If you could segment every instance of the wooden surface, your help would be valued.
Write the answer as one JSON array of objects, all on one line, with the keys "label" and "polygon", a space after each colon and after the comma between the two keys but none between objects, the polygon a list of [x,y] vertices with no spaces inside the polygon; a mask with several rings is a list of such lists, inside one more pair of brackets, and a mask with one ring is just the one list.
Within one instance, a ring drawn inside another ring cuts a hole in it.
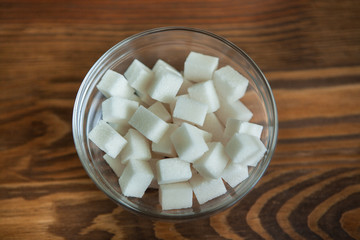
[{"label": "wooden surface", "polygon": [[[126,1],[94,0],[88,1],[0,0],[0,239],[224,239],[360,239],[360,13],[359,0],[308,0],[228,1],[220,0],[198,1],[166,1],[160,0]],[[201,28],[223,36],[236,44],[250,55],[265,73],[273,89],[279,112],[279,140],[275,155],[264,177],[249,195],[232,208],[209,218],[187,223],[162,223],[139,217],[118,207],[96,188],[83,169],[75,150],[71,130],[72,108],[77,90],[83,78],[94,62],[109,48],[124,38],[146,29],[170,25],[177,25]]]}]

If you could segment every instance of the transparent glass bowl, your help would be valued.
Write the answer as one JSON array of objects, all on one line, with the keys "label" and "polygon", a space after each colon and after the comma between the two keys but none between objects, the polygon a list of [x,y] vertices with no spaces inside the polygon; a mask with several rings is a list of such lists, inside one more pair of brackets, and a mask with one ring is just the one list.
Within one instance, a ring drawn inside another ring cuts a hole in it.
[{"label": "transparent glass bowl", "polygon": [[[88,174],[97,186],[111,199],[119,205],[133,212],[153,218],[164,220],[185,220],[208,216],[230,207],[240,200],[252,189],[262,176],[269,164],[275,148],[277,139],[278,125],[276,105],[269,85],[265,77],[259,68],[246,53],[229,41],[212,33],[203,30],[180,27],[167,27],[149,30],[130,37],[118,43],[104,54],[93,66],[85,77],[79,89],[73,109],[73,136],[77,152],[82,163]],[[255,114],[251,121],[263,125],[262,140],[267,148],[267,153],[257,166],[249,169],[249,177],[235,188],[227,187],[227,193],[200,206],[195,200],[192,208],[166,211],[162,211],[158,199],[158,190],[148,189],[143,198],[129,198],[122,195],[118,183],[118,179],[103,159],[103,154],[88,138],[88,134],[101,118],[101,104],[104,99],[101,93],[97,90],[96,86],[105,72],[110,69],[123,73],[135,58],[152,68],[157,59],[162,59],[181,71],[185,60],[191,50],[205,54],[219,57],[219,68],[226,65],[231,66],[249,79],[249,85],[246,95],[240,100]]]}]

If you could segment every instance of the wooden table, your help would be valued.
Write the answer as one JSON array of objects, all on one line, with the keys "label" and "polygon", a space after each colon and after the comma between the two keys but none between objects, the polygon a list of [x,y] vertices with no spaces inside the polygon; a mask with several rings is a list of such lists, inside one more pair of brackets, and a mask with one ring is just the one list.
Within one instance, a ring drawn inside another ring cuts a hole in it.
[{"label": "wooden table", "polygon": [[[126,0],[122,1],[98,0],[84,1],[0,0],[0,226],[0,239],[178,239],[360,239],[360,13],[360,3],[356,0],[333,1],[321,0],[286,1],[282,0],[254,1],[230,1],[218,0],[200,1]],[[111,202],[91,181],[84,170],[75,151],[71,129],[72,109],[76,93],[87,71],[104,52],[119,41],[133,34],[151,28],[172,25],[201,28],[225,37],[246,51],[258,64],[268,78],[277,102],[279,118],[279,136],[277,149],[266,174],[251,192],[233,208],[209,218],[187,223],[171,223],[157,222],[136,216]]]}]

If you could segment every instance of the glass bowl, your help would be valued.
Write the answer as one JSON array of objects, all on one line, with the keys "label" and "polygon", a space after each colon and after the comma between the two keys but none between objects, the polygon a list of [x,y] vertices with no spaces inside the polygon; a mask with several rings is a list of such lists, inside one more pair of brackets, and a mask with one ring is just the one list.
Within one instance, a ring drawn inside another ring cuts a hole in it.
[{"label": "glass bowl", "polygon": [[[180,27],[166,27],[149,30],[130,37],[118,43],[105,53],[92,67],[85,77],[79,89],[75,102],[73,112],[73,136],[78,155],[87,173],[97,186],[101,190],[111,199],[119,205],[135,213],[152,218],[164,220],[186,220],[209,216],[217,212],[225,210],[240,200],[252,189],[262,176],[269,164],[275,149],[277,139],[278,125],[276,105],[269,85],[264,75],[255,63],[245,52],[229,41],[212,33],[203,30]],[[152,69],[157,59],[162,59],[181,71],[185,60],[190,51],[194,51],[213,56],[219,57],[219,68],[226,65],[231,66],[249,79],[249,85],[246,94],[241,100],[254,114],[251,122],[257,123],[264,126],[261,139],[267,148],[267,152],[261,161],[255,167],[249,168],[249,177],[235,188],[227,187],[227,193],[201,205],[194,201],[193,208],[162,211],[158,198],[158,190],[148,189],[143,198],[131,198],[123,196],[118,183],[118,179],[103,159],[103,152],[96,147],[88,138],[89,133],[101,118],[101,106],[104,96],[97,90],[96,86],[105,72],[109,69],[114,70],[123,74],[132,61],[136,58]]]}]

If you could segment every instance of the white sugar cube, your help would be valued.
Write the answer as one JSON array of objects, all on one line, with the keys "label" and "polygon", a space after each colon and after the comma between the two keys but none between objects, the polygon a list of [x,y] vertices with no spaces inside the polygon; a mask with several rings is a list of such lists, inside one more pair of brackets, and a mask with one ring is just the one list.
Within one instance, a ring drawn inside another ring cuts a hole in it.
[{"label": "white sugar cube", "polygon": [[147,92],[148,88],[153,80],[154,74],[148,67],[138,60],[136,58],[130,65],[126,71],[125,71],[124,75],[128,81],[130,86],[136,89],[137,93],[142,101],[150,105],[155,102],[149,97],[149,96]]},{"label": "white sugar cube", "polygon": [[141,99],[140,100],[139,96],[134,93],[134,94],[131,95],[127,97],[127,99],[138,102],[139,104],[143,103]]},{"label": "white sugar cube", "polygon": [[238,163],[245,164],[251,157],[256,156],[256,153],[262,150],[260,147],[259,141],[261,142],[259,139],[253,136],[245,134],[235,133],[231,139],[230,139],[225,148],[225,151],[232,160],[234,163]]},{"label": "white sugar cube", "polygon": [[254,123],[244,122],[240,125],[240,127],[238,131],[240,133],[248,134],[256,137],[260,139],[262,133],[263,127],[264,126],[260,125]]},{"label": "white sugar cube", "polygon": [[154,142],[158,143],[167,130],[169,126],[168,124],[153,113],[144,107],[140,106],[133,115],[129,121],[129,124],[132,126],[145,136],[145,137]]},{"label": "white sugar cube", "polygon": [[176,124],[169,124],[169,128],[158,143],[152,143],[152,151],[155,153],[161,154],[161,155],[169,157],[175,157],[177,154],[173,145],[171,141],[170,137],[172,134],[178,127]]},{"label": "white sugar cube", "polygon": [[220,105],[218,97],[212,80],[208,80],[208,81],[203,82],[196,84],[195,84],[188,88],[188,92],[191,99],[193,99],[205,104],[208,106],[208,113],[217,111],[219,109]]},{"label": "white sugar cube", "polygon": [[122,151],[120,155],[121,162],[124,164],[128,162],[130,160],[147,160],[151,159],[151,155],[149,143],[147,139],[135,129],[130,129],[124,137],[127,141],[128,142],[124,149]]},{"label": "white sugar cube", "polygon": [[212,141],[220,142],[224,143],[225,141],[223,136],[224,134],[224,127],[214,113],[208,113],[206,116],[202,129],[212,134]]},{"label": "white sugar cube", "polygon": [[191,185],[187,182],[182,182],[180,183],[164,184],[159,186],[159,201],[162,207],[162,210],[180,209],[192,207],[193,194]]},{"label": "white sugar cube", "polygon": [[189,95],[187,94],[182,95],[176,96],[174,100],[170,103],[169,104],[170,113],[173,114],[177,99],[182,97],[190,99]]},{"label": "white sugar cube", "polygon": [[228,139],[232,137],[235,133],[239,133],[239,130],[242,123],[244,123],[244,121],[238,119],[228,118],[226,124],[224,133],[224,137]]},{"label": "white sugar cube", "polygon": [[111,123],[110,121],[109,125],[114,129],[121,135],[123,136],[126,135],[126,134],[131,126],[129,125],[128,120],[124,119],[125,120],[120,120],[115,123]]},{"label": "white sugar cube", "polygon": [[207,179],[203,178],[200,174],[194,174],[192,178],[191,178],[189,182],[191,185],[197,199],[200,204],[202,204],[226,193],[226,189],[224,184],[221,178],[215,179]]},{"label": "white sugar cube", "polygon": [[232,118],[244,121],[250,121],[253,115],[251,111],[240,101],[236,101],[231,103],[224,101],[220,99],[220,107],[216,113],[215,113],[223,125],[226,125],[227,121],[227,119]]},{"label": "white sugar cube", "polygon": [[179,128],[176,129],[170,137],[171,140],[180,159],[191,163],[203,155],[208,149],[208,147],[203,137],[198,131],[195,131],[186,124],[182,124]]},{"label": "white sugar cube", "polygon": [[179,72],[172,66],[166,62],[160,59],[158,59],[154,66],[153,65],[152,71],[156,73],[159,69],[164,68],[165,68],[180,76],[181,76],[180,72]]},{"label": "white sugar cube", "polygon": [[255,167],[258,163],[263,157],[267,150],[265,146],[261,141],[261,140],[256,137],[254,138],[257,140],[255,140],[258,146],[258,150],[259,149],[254,155],[250,157],[246,160],[244,162],[246,165]]},{"label": "white sugar cube", "polygon": [[212,139],[212,134],[208,132],[198,128],[198,127],[192,125],[184,122],[185,123],[181,123],[187,126],[191,131],[195,131],[199,133],[203,138],[205,141],[206,142],[210,142]]},{"label": "white sugar cube", "polygon": [[227,164],[229,160],[225,152],[224,147],[220,142],[213,142],[208,144],[209,149],[203,156],[198,159],[193,163],[193,167],[205,178],[210,178],[215,179],[220,178],[221,175]]},{"label": "white sugar cube", "polygon": [[88,135],[90,140],[95,143],[98,147],[112,158],[116,158],[121,151],[125,146],[127,142],[124,138],[109,125],[103,120],[100,120],[98,124],[90,131],[89,135]]},{"label": "white sugar cube", "polygon": [[159,67],[155,73],[155,76],[153,81],[150,85],[148,90],[148,94],[154,99],[164,103],[168,103],[172,102],[175,98],[176,95],[182,84],[183,80],[182,76],[175,73],[173,71],[163,67]]},{"label": "white sugar cube", "polygon": [[127,164],[119,180],[119,184],[123,194],[129,197],[136,197],[141,198],[150,184],[154,176],[154,175],[148,162],[146,161],[130,160]]},{"label": "white sugar cube", "polygon": [[229,102],[234,102],[241,98],[245,93],[248,86],[249,81],[242,75],[231,67],[230,66],[226,66],[222,68],[215,71],[214,74],[213,78],[216,89],[218,94]]},{"label": "white sugar cube", "polygon": [[106,97],[108,98],[114,96],[125,98],[129,98],[130,96],[134,94],[135,90],[131,87],[129,86],[128,82],[123,75],[112,70],[107,70],[103,76],[101,80],[97,86],[98,90]]},{"label": "white sugar cube", "polygon": [[195,100],[189,98],[185,96],[179,96],[176,101],[175,107],[173,113],[173,117],[176,118],[183,120],[202,126],[204,122],[207,112],[208,106]]},{"label": "white sugar cube", "polygon": [[184,77],[188,79],[189,80],[197,82],[204,81],[211,79],[215,70],[218,66],[219,58],[195,52],[191,52],[188,56],[185,61],[184,68]]},{"label": "white sugar cube", "polygon": [[156,189],[157,189],[159,188],[159,184],[157,182],[157,176],[156,165],[157,161],[161,160],[158,158],[154,158],[154,157],[152,158],[148,161],[152,171],[154,175],[154,179],[153,177],[151,184],[150,183],[149,188]]},{"label": "white sugar cube", "polygon": [[126,165],[122,164],[119,158],[120,157],[115,158],[115,159],[106,154],[103,157],[104,159],[113,171],[117,176],[118,177],[120,177]]},{"label": "white sugar cube", "polygon": [[137,96],[138,95],[141,100],[141,104],[146,107],[150,106],[151,105],[156,102],[156,101],[149,96],[148,93],[144,93],[136,91]]},{"label": "white sugar cube", "polygon": [[166,122],[169,122],[171,119],[172,118],[169,112],[168,111],[161,102],[155,102],[155,103],[151,105],[148,109],[160,118]]},{"label": "white sugar cube", "polygon": [[190,163],[184,161],[179,159],[180,158],[166,158],[168,159],[164,159],[157,161],[156,165],[157,177],[158,184],[165,184],[178,182],[182,182],[186,181],[190,179],[192,175],[190,165]]},{"label": "white sugar cube", "polygon": [[185,78],[183,78],[183,82],[178,92],[178,95],[184,95],[188,93],[188,88],[192,86],[193,84],[193,83]]},{"label": "white sugar cube", "polygon": [[242,133],[254,136],[260,139],[263,127],[263,126],[257,124],[246,122],[236,119],[228,119],[227,121],[225,130],[224,135],[226,138],[230,138],[236,133]]},{"label": "white sugar cube", "polygon": [[222,178],[232,187],[236,187],[236,186],[247,178],[248,178],[248,167],[245,165],[233,163],[232,162],[227,165],[222,174]]},{"label": "white sugar cube", "polygon": [[115,123],[120,121],[123,120],[129,120],[138,108],[139,104],[138,102],[118,97],[111,97],[107,99],[102,103],[102,109],[103,119],[107,122],[111,122]]},{"label": "white sugar cube", "polygon": [[154,73],[145,65],[141,62],[139,60],[135,59],[130,65],[124,74],[129,83],[130,86],[137,90],[141,92],[146,92],[148,87],[152,81]]},{"label": "white sugar cube", "polygon": [[177,98],[176,96],[172,102],[168,104],[169,106],[170,112],[172,115],[176,104],[176,102],[179,96],[177,96]]}]

